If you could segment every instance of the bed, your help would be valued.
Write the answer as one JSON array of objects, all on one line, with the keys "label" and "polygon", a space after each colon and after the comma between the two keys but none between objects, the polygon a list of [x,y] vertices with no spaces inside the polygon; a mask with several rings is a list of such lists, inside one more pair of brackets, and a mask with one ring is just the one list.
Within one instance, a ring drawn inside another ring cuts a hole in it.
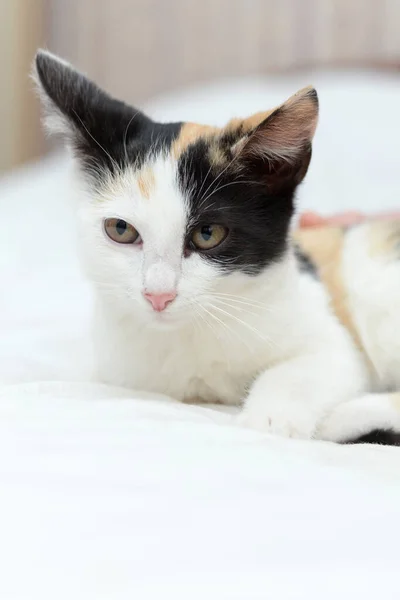
[{"label": "bed", "polygon": [[[89,383],[91,356],[88,328],[92,299],[90,290],[80,272],[75,253],[74,213],[68,158],[56,153],[0,181],[0,203],[3,219],[0,258],[1,289],[0,304],[0,598],[6,600],[160,599],[252,600],[265,599],[398,598],[400,477],[400,449],[368,445],[350,446],[280,439],[234,426],[231,412],[174,403],[168,399]],[[320,93],[321,117],[311,170],[299,194],[298,205],[325,213],[350,208],[367,212],[399,208],[400,180],[398,176],[400,79],[393,76],[363,72],[320,72],[311,77]],[[168,94],[147,103],[150,114],[166,120],[180,118],[220,123],[235,115],[242,115],[274,105],[311,80],[305,75],[229,80]]]}]

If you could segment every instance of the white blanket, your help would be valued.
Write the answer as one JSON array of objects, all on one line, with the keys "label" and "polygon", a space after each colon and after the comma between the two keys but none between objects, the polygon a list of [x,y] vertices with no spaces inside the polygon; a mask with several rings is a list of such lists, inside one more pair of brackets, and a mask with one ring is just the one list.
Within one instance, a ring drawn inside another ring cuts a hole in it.
[{"label": "white blanket", "polygon": [[349,447],[275,439],[231,426],[228,416],[208,410],[140,398],[135,399],[117,391],[81,384],[33,384],[5,389],[0,396],[0,472],[1,500],[0,527],[0,597],[6,599],[161,599],[277,599],[398,598],[400,471],[397,450],[380,447]]},{"label": "white blanket", "polygon": [[[69,198],[68,164],[55,156],[0,184],[0,206],[3,216],[0,243],[1,294],[0,299],[0,461],[0,594],[1,600],[182,599],[201,600],[304,599],[398,599],[400,476],[400,449],[371,446],[348,446],[278,439],[235,427],[230,413],[178,404],[164,399],[86,383],[91,363],[88,324],[91,307],[90,291],[79,272],[74,251],[73,208]],[[398,203],[400,184],[394,172],[394,126],[400,94],[400,85],[394,80],[347,81],[351,93],[341,90],[339,77],[323,78],[327,110],[335,106],[322,124],[330,131],[318,141],[322,173],[317,170],[318,158],[301,195],[309,194],[307,204],[327,212],[339,208],[394,208]],[[231,82],[202,94],[196,91],[161,100],[152,107],[167,118],[175,114],[208,120],[213,113],[218,120],[270,105],[306,82]],[[353,97],[353,105],[343,101],[345,94]],[[377,107],[378,89],[384,106]]]}]

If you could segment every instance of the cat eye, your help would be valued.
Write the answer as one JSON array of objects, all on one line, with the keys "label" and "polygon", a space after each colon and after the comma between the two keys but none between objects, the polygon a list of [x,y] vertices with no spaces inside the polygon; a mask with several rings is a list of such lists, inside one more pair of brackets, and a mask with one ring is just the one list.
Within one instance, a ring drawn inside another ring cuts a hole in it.
[{"label": "cat eye", "polygon": [[211,224],[207,225],[201,225],[193,232],[192,237],[192,242],[194,246],[198,249],[203,250],[208,250],[216,247],[223,242],[226,237],[228,233],[228,229],[226,227],[216,224]]},{"label": "cat eye", "polygon": [[109,218],[104,221],[104,228],[107,235],[110,239],[118,243],[123,244],[137,244],[141,242],[140,236],[137,230],[131,225],[125,221],[121,219],[113,218]]}]

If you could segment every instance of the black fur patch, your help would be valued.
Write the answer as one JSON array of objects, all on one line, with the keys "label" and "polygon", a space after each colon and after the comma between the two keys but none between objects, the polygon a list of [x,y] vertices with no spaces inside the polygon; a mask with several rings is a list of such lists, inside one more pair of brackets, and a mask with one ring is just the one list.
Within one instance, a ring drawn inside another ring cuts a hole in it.
[{"label": "black fur patch", "polygon": [[316,266],[308,255],[302,251],[302,250],[296,243],[295,248],[295,255],[301,272],[306,273],[317,279],[318,277],[318,271]]},{"label": "black fur patch", "polygon": [[383,445],[400,446],[400,433],[393,430],[380,430],[376,429],[367,434],[361,436],[353,440],[349,440],[343,443],[350,444],[361,444],[365,443]]},{"label": "black fur patch", "polygon": [[134,164],[139,168],[145,161],[150,151],[155,152],[169,148],[181,129],[182,123],[159,124],[154,122],[138,110],[111,97],[91,81],[68,65],[61,62],[47,53],[39,52],[36,58],[36,68],[39,81],[53,105],[50,112],[55,108],[64,118],[71,128],[70,140],[84,167],[98,178],[127,165]]},{"label": "black fur patch", "polygon": [[[233,160],[232,165],[215,170],[209,162],[207,141],[200,140],[188,147],[179,159],[178,168],[180,184],[183,192],[188,199],[190,208],[188,241],[194,228],[200,225],[219,224],[229,228],[229,234],[222,244],[211,250],[200,253],[205,258],[220,266],[224,273],[240,270],[250,275],[257,275],[269,264],[280,259],[287,248],[289,224],[294,211],[294,195],[296,184],[294,183],[275,188],[266,184],[251,168],[238,169]],[[225,138],[222,145],[222,151],[227,152]],[[229,138],[229,143],[233,144],[237,140]],[[233,159],[231,154],[227,164]]]}]

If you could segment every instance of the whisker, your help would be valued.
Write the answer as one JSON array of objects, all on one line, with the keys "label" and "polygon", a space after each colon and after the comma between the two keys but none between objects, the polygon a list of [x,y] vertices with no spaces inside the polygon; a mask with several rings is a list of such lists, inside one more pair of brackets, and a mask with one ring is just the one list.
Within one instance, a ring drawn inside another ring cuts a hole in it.
[{"label": "whisker", "polygon": [[203,207],[205,203],[212,195],[217,193],[223,189],[237,184],[244,183],[242,182],[244,181],[241,180],[237,181],[229,182],[214,189],[205,197],[201,199],[201,201],[199,205],[199,209]]},{"label": "whisker", "polygon": [[206,318],[206,317],[197,309],[202,307],[201,306],[197,304],[193,304],[193,307],[197,314],[216,337],[219,341],[220,339],[220,338],[217,331],[216,331],[212,325]]},{"label": "whisker", "polygon": [[226,361],[228,366],[228,370],[231,370],[231,364],[230,357],[227,351],[226,345],[222,343],[223,339],[219,334],[218,329],[215,329],[213,324],[201,313],[201,309],[202,310],[218,324],[222,324],[224,328],[228,333],[228,334],[232,333],[229,327],[220,319],[214,315],[205,307],[199,303],[194,303],[200,310],[198,313],[205,323],[213,333],[220,344],[221,351],[223,352],[225,361]]},{"label": "whisker", "polygon": [[200,188],[198,192],[199,197],[201,193],[205,183],[212,169],[213,165],[211,163],[210,166],[207,172],[207,173],[203,179],[203,181]]},{"label": "whisker", "polygon": [[214,305],[213,308],[226,315],[234,319],[234,320],[248,328],[251,331],[261,340],[271,346],[276,346],[276,343],[271,340],[271,339],[261,335],[259,331],[255,328],[245,321],[244,321],[235,315],[219,307]]},{"label": "whisker", "polygon": [[243,296],[217,292],[213,292],[209,295],[215,296],[213,297],[220,298],[230,300],[238,303],[252,306],[261,308],[269,312],[276,312],[270,307],[264,303],[255,299],[250,298]]},{"label": "whisker", "polygon": [[[260,313],[255,312],[247,309],[248,308],[243,308],[243,304],[235,305],[228,302],[228,301],[217,298],[214,298],[214,301],[222,305],[240,312],[255,316],[260,317]],[[258,308],[260,310],[264,310],[260,307],[252,307],[254,308]]]},{"label": "whisker", "polygon": [[[223,326],[224,330],[228,333],[228,336],[233,334],[240,339],[240,337],[237,332],[233,330],[225,323],[215,315],[203,306],[201,306],[202,310],[206,312],[206,314],[218,324]],[[226,345],[221,343],[221,347],[223,350],[225,359],[228,365],[228,369],[231,370],[231,363],[229,353],[227,353]],[[219,341],[222,339],[216,334]]]},{"label": "whisker", "polygon": [[[254,351],[248,344],[240,335],[238,331],[237,331],[231,327],[221,319],[214,314],[210,311],[204,306],[202,306],[203,310],[204,310],[215,320],[219,323],[232,335],[232,334],[242,343],[246,346],[249,351],[249,352],[253,353]],[[212,308],[216,308],[214,304],[209,303],[208,305]],[[221,311],[224,312],[226,311]]]},{"label": "whisker", "polygon": [[248,144],[244,144],[240,150],[234,155],[232,159],[228,164],[216,177],[213,181],[208,187],[206,191],[204,192],[204,196],[208,193],[210,189],[222,176],[231,166],[234,162],[234,161],[238,159],[247,145]]},{"label": "whisker", "polygon": [[138,110],[133,114],[126,127],[123,138],[123,145],[125,156],[126,165],[128,168],[129,164],[129,161],[126,141],[127,143],[127,136],[129,128],[131,124],[134,119],[139,113],[140,111]]},{"label": "whisker", "polygon": [[109,153],[95,138],[88,129],[82,120],[74,109],[73,110],[73,111],[76,116],[87,133],[91,138],[105,154],[109,159],[116,170],[116,172],[120,172],[120,167],[116,161],[112,157]]},{"label": "whisker", "polygon": [[211,188],[222,176],[231,165],[236,159],[238,155],[239,157],[240,151],[238,154],[233,157],[233,158],[223,170],[216,176],[212,182],[208,187],[204,193],[203,196],[204,198]]},{"label": "whisker", "polygon": [[195,329],[198,328],[200,332],[201,330],[200,326],[197,316],[198,318],[198,312],[195,306],[191,307],[193,308],[194,323],[194,327]]}]

